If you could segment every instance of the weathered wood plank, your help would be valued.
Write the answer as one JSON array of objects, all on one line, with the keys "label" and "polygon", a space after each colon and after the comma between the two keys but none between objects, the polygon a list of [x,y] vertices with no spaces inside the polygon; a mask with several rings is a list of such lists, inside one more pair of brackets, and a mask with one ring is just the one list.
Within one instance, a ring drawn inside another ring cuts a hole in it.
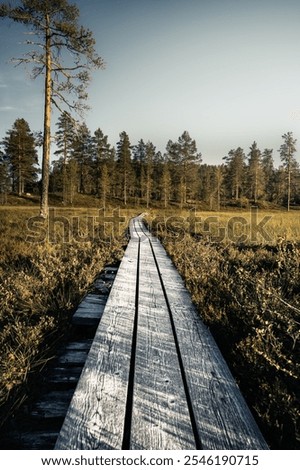
[{"label": "weathered wood plank", "polygon": [[80,365],[84,365],[85,362],[87,358],[88,352],[88,350],[66,350],[59,358],[57,362],[61,365],[64,365],[65,367],[70,366]]},{"label": "weathered wood plank", "polygon": [[56,419],[60,418],[63,419],[66,414],[68,408],[73,394],[73,390],[65,390],[63,391],[51,391],[45,394],[35,403],[33,408],[30,413],[32,417],[43,419]]},{"label": "weathered wood plank", "polygon": [[159,241],[152,236],[153,249],[155,253],[174,319],[177,334],[196,419],[203,449],[267,449],[268,447],[252,415],[249,410],[231,373],[212,336],[201,320],[182,279]]},{"label": "weathered wood plank", "polygon": [[[49,450],[53,449],[53,447],[57,438],[57,432],[53,431],[38,431],[34,432],[23,434],[19,439],[19,443],[18,450],[24,449],[25,450]],[[18,439],[16,436],[16,440],[18,443]]]},{"label": "weathered wood plank", "polygon": [[81,340],[73,341],[67,344],[66,346],[66,350],[89,350],[91,346],[93,341],[90,339],[83,339]]},{"label": "weathered wood plank", "polygon": [[75,366],[73,367],[55,367],[47,376],[47,384],[60,385],[71,386],[75,386],[77,383],[81,374],[82,368],[82,367]]},{"label": "weathered wood plank", "polygon": [[105,306],[108,297],[102,295],[90,293],[83,300],[78,307],[72,318],[72,324],[77,325],[97,326],[102,316]]},{"label": "weathered wood plank", "polygon": [[158,450],[195,449],[195,441],[191,423],[174,340],[167,307],[160,284],[158,275],[149,243],[147,239],[141,242],[140,257],[140,273],[138,319],[133,409],[131,437],[131,449],[154,449]]},{"label": "weathered wood plank", "polygon": [[133,241],[128,246],[117,274],[92,346],[87,360],[56,444],[56,449],[121,449],[123,437],[127,398],[127,391],[130,366],[135,307],[136,276],[138,251],[138,243]]}]

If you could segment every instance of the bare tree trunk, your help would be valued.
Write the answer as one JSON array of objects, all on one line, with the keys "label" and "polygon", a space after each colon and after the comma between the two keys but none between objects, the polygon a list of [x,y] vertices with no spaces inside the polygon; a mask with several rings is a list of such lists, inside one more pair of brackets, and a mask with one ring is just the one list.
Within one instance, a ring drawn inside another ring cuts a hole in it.
[{"label": "bare tree trunk", "polygon": [[171,181],[170,179],[170,175],[167,166],[166,162],[163,171],[163,183],[162,188],[163,192],[164,204],[164,208],[166,208],[168,207],[170,188]]},{"label": "bare tree trunk", "polygon": [[147,181],[147,185],[146,200],[146,204],[147,208],[149,208],[150,200],[150,183],[151,182]]},{"label": "bare tree trunk", "polygon": [[124,175],[124,189],[123,187],[124,191],[124,204],[126,207],[127,203],[127,173],[125,168]]},{"label": "bare tree trunk", "polygon": [[62,187],[63,193],[63,204],[66,204],[67,202],[68,197],[67,196],[67,151],[66,132],[66,126],[65,124],[64,131],[64,139],[63,146],[64,144],[63,151],[63,189]]},{"label": "bare tree trunk", "polygon": [[22,179],[21,158],[21,141],[20,143],[21,138],[19,134],[18,141],[18,196],[22,196],[22,187],[21,183]]},{"label": "bare tree trunk", "polygon": [[221,190],[223,179],[222,169],[220,167],[216,167],[216,174],[217,192],[217,210],[220,210],[221,200]]},{"label": "bare tree trunk", "polygon": [[289,161],[288,170],[288,185],[287,204],[287,210],[290,211],[290,206],[291,190],[291,174],[290,163]]},{"label": "bare tree trunk", "polygon": [[218,185],[217,192],[217,208],[218,212],[220,210],[221,194],[221,190],[220,185]]},{"label": "bare tree trunk", "polygon": [[[46,36],[46,61],[45,84],[44,120],[43,152],[42,167],[42,189],[41,200],[40,215],[46,219],[48,215],[48,197],[49,187],[50,153],[51,122],[51,97],[52,89],[51,70],[52,72],[51,43],[50,28],[47,27]],[[49,17],[47,14],[46,19],[47,25],[49,25]]]},{"label": "bare tree trunk", "polygon": [[255,172],[255,183],[254,196],[254,200],[255,204],[257,202],[258,194],[258,169],[256,165]]},{"label": "bare tree trunk", "polygon": [[22,196],[22,174],[21,165],[21,161],[20,152],[19,154],[19,158],[18,175],[18,195],[21,196]]},{"label": "bare tree trunk", "polygon": [[239,198],[239,184],[237,179],[236,183],[235,192],[235,196],[236,202]]}]

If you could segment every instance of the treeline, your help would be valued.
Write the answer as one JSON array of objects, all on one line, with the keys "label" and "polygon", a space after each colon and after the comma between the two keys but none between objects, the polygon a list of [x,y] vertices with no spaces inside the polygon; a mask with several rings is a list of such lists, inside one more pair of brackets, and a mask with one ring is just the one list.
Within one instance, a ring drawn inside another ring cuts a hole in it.
[{"label": "treeline", "polygon": [[[291,204],[300,204],[300,184],[299,165],[295,158],[296,142],[291,131],[283,135],[283,142],[279,150],[281,163],[277,169],[274,165],[273,149],[259,149],[255,140],[247,152],[238,147],[229,151],[220,165],[211,165],[204,163],[195,142],[186,130],[176,141],[168,140],[164,154],[158,151],[153,143],[142,139],[133,146],[126,131],[121,132],[115,147],[110,144],[106,135],[99,128],[92,134],[86,124],[74,120],[68,112],[62,112],[56,125],[55,139],[57,148],[50,175],[50,192],[61,193],[64,204],[72,204],[76,194],[94,195],[98,197],[103,207],[112,200],[118,200],[125,205],[136,203],[150,206],[157,203],[166,208],[173,202],[181,207],[203,201],[211,209],[220,209],[222,203],[238,205],[267,201],[276,204],[285,204],[289,210]],[[23,119],[17,119],[1,143],[0,160],[0,193],[14,192],[20,194],[38,191],[40,176],[37,155],[37,149],[41,141],[41,136],[31,131],[28,123]]]}]

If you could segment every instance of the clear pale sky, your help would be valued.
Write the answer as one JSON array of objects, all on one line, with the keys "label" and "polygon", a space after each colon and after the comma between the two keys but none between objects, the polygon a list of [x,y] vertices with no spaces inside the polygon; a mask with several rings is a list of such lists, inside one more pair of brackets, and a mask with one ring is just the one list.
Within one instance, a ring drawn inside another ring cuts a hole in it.
[{"label": "clear pale sky", "polygon": [[[300,0],[74,0],[81,10],[81,23],[93,31],[97,44],[97,51],[106,61],[106,70],[95,71],[89,90],[89,103],[92,108],[86,115],[86,122],[93,133],[100,126],[113,146],[118,141],[120,132],[127,131],[133,145],[141,139],[151,140],[163,153],[168,139],[176,140],[186,129],[197,142],[198,151],[202,152],[204,163],[218,164],[229,150],[241,146],[247,154],[250,146],[255,139],[260,149],[273,148],[276,165],[278,161],[278,150],[282,142],[282,134],[292,131],[300,149]],[[42,80],[32,81],[22,66],[16,68],[8,60],[29,50],[20,43],[25,39],[23,26],[1,21],[0,27],[0,139],[18,118],[26,118],[32,130],[42,130],[43,108],[43,84]],[[55,113],[53,123],[58,119]]]}]

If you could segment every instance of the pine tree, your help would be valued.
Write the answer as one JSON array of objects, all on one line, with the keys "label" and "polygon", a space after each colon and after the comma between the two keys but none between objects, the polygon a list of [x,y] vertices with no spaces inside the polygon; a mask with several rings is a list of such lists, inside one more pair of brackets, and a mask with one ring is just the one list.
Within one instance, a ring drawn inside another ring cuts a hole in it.
[{"label": "pine tree", "polygon": [[100,195],[102,203],[102,207],[105,209],[106,208],[106,204],[107,198],[110,188],[110,180],[108,168],[106,162],[102,167],[100,182]]},{"label": "pine tree", "polygon": [[77,181],[78,175],[78,166],[76,160],[73,158],[71,158],[67,166],[67,178],[68,184],[67,188],[69,201],[72,206],[74,199],[75,194],[78,190],[78,185]]},{"label": "pine tree", "polygon": [[295,172],[298,167],[298,163],[294,157],[296,150],[296,144],[297,140],[293,138],[293,132],[288,132],[282,136],[284,142],[279,149],[281,160],[285,169],[287,177],[287,209],[289,212],[290,208],[291,196],[291,192],[292,178]]},{"label": "pine tree", "polygon": [[213,203],[216,195],[215,166],[204,164],[202,164],[199,170],[199,186],[200,186],[199,190],[200,198],[204,201],[209,204],[210,209],[214,208],[213,207]]},{"label": "pine tree", "polygon": [[169,173],[171,177],[171,184],[169,198],[178,201],[180,200],[180,191],[179,191],[181,175],[180,174],[180,159],[179,152],[178,143],[171,140],[168,140],[166,147],[166,151],[164,155],[164,161],[167,162],[168,168]]},{"label": "pine tree", "polygon": [[136,187],[135,193],[138,198],[145,198],[145,181],[146,177],[145,173],[146,151],[146,145],[142,138],[137,145],[133,146],[133,159],[132,166],[134,171],[135,177],[135,189]]},{"label": "pine tree", "polygon": [[[99,127],[94,133],[93,140],[94,156],[93,154],[94,168],[95,170],[94,175],[94,179],[95,191],[98,196],[103,198],[103,182],[106,177],[109,179],[111,178],[113,173],[112,162],[112,148],[108,141],[108,136],[104,134]],[[105,178],[103,176],[103,171],[105,171]],[[104,170],[104,166],[107,168]]]},{"label": "pine tree", "polygon": [[11,130],[9,130],[3,142],[5,153],[8,159],[13,183],[13,188],[20,196],[28,189],[29,191],[29,186],[36,182],[38,175],[38,171],[37,167],[38,163],[36,147],[36,143],[34,135],[31,131],[28,123],[23,119],[17,119],[14,124]]},{"label": "pine tree", "polygon": [[153,188],[152,193],[155,200],[162,200],[161,182],[162,178],[163,171],[164,165],[164,160],[162,155],[160,151],[159,151],[154,154],[153,170],[153,175],[152,179],[153,183]]},{"label": "pine tree", "polygon": [[198,153],[195,140],[192,139],[187,131],[184,131],[182,135],[178,140],[178,147],[180,158],[181,176],[180,180],[181,194],[181,205],[186,204],[188,198],[193,198],[195,194],[195,184],[197,180],[196,176],[197,174],[197,170],[201,161],[201,155],[202,154]]},{"label": "pine tree", "polygon": [[63,192],[63,158],[61,157],[58,159],[53,161],[51,166],[49,182],[49,191],[54,193],[55,192]]},{"label": "pine tree", "polygon": [[224,167],[223,165],[219,165],[215,167],[215,175],[214,173],[216,191],[217,205],[216,209],[219,211],[220,210],[221,202],[221,196],[223,192],[224,171]]},{"label": "pine tree", "polygon": [[67,176],[67,166],[72,156],[74,140],[76,129],[76,122],[66,110],[60,116],[57,123],[56,142],[58,149],[54,154],[61,156],[62,176],[62,180],[63,202],[66,204],[69,198],[68,195],[69,193],[68,189],[70,189],[69,180]]},{"label": "pine tree", "polygon": [[153,170],[155,155],[155,147],[152,142],[148,141],[146,145],[145,166],[145,178],[146,200],[146,205],[148,209],[151,201],[153,185]]},{"label": "pine tree", "polygon": [[10,187],[10,183],[9,166],[8,159],[6,155],[0,150],[0,192],[2,199],[2,203],[6,202],[8,191],[9,193]]},{"label": "pine tree", "polygon": [[274,184],[275,182],[275,174],[273,156],[273,150],[271,149],[267,149],[267,148],[263,151],[261,163],[264,174],[265,188],[265,192],[266,198],[270,201],[272,201],[275,196],[274,194],[275,188]]},{"label": "pine tree", "polygon": [[[33,78],[43,75],[45,80],[44,93],[44,121],[43,144],[42,177],[41,216],[46,218],[48,214],[48,201],[50,158],[51,112],[51,105],[55,104],[61,111],[64,105],[81,112],[84,108],[84,101],[87,97],[86,88],[89,82],[91,69],[103,67],[103,60],[95,53],[95,41],[91,32],[78,24],[79,10],[76,5],[71,4],[66,0],[20,0],[18,5],[13,7],[8,3],[0,3],[0,18],[8,18],[15,22],[24,24],[29,30],[30,39],[25,42],[31,47],[31,51],[21,58],[16,59],[18,63],[33,64],[32,74]],[[71,96],[78,98],[74,100]],[[64,54],[67,50],[68,54]]]},{"label": "pine tree", "polygon": [[274,171],[274,194],[273,201],[279,204],[283,204],[286,202],[286,198],[287,192],[286,193],[287,185],[287,179],[286,170],[283,165],[281,165],[275,170]]},{"label": "pine tree", "polygon": [[78,172],[78,193],[85,194],[92,194],[93,180],[94,177],[93,172],[93,164],[94,146],[94,142],[91,133],[85,122],[77,125],[77,131],[73,141],[73,146],[72,159],[76,160]]},{"label": "pine tree", "polygon": [[120,195],[122,198],[125,206],[127,205],[130,188],[132,184],[133,180],[133,173],[131,157],[131,146],[130,142],[129,137],[125,131],[120,133],[120,139],[117,145],[117,165],[119,181],[119,185]]},{"label": "pine tree", "polygon": [[242,148],[238,147],[238,148],[234,150],[229,151],[228,156],[223,157],[226,162],[226,171],[227,187],[230,197],[232,197],[237,201],[241,197],[243,188],[245,172],[245,156],[244,152]]},{"label": "pine tree", "polygon": [[197,152],[196,142],[192,139],[187,131],[184,131],[176,143],[169,140],[166,149],[172,175],[172,182],[176,199],[180,202],[181,209],[188,199],[194,197],[196,192],[197,176],[199,165],[201,161],[201,154]]},{"label": "pine tree", "polygon": [[167,208],[170,200],[171,188],[172,183],[169,169],[169,165],[168,161],[165,161],[163,167],[161,180],[162,180],[161,184],[162,190],[161,189],[162,195],[162,199],[164,203],[164,208]]},{"label": "pine tree", "polygon": [[264,195],[265,183],[264,178],[264,174],[261,162],[261,153],[257,146],[257,143],[254,141],[250,149],[248,165],[248,185],[249,197],[256,203],[260,196]]}]

